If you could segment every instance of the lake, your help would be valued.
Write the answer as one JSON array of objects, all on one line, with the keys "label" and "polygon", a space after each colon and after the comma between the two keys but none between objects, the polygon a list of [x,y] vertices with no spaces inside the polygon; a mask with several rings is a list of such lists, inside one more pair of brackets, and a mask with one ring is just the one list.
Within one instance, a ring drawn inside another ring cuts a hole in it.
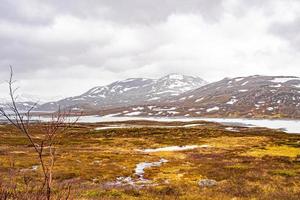
[{"label": "lake", "polygon": [[[231,118],[188,118],[184,117],[180,118],[176,118],[164,117],[160,118],[140,117],[123,117],[103,116],[94,115],[90,116],[84,116],[80,117],[79,122],[91,123],[100,122],[120,121],[137,120],[146,120],[166,122],[177,122],[175,121],[189,122],[202,120],[212,122],[216,122],[221,123],[225,125],[231,125],[247,127],[264,127],[274,129],[280,129],[288,133],[295,133],[300,134],[300,120],[285,120],[273,119],[275,120],[269,119],[253,119]],[[48,121],[50,118],[41,117],[39,118],[35,117],[32,119],[39,119],[43,121]],[[71,120],[76,118],[70,118]]]}]

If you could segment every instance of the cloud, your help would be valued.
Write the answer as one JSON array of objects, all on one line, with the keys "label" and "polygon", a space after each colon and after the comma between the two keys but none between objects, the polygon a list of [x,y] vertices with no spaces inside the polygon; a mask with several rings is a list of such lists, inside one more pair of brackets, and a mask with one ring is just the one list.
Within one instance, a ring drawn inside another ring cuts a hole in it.
[{"label": "cloud", "polygon": [[2,21],[9,21],[13,23],[17,23],[31,25],[35,26],[36,25],[44,25],[50,23],[54,13],[52,9],[46,4],[42,4],[40,1],[36,0],[23,0],[15,1],[5,0],[1,0],[0,9],[1,22]]},{"label": "cloud", "polygon": [[83,1],[79,0],[71,1],[48,0],[47,4],[61,13],[68,14],[81,18],[99,18],[124,23],[151,23],[165,20],[170,14],[195,13],[202,15],[206,20],[217,20],[222,14],[222,4],[223,0],[188,0],[190,1],[164,0],[112,0],[108,1],[104,0],[89,0]]},{"label": "cloud", "polygon": [[270,28],[270,32],[287,41],[291,47],[292,46],[296,51],[300,52],[300,17],[299,17],[290,22],[286,23],[274,23]]},{"label": "cloud", "polygon": [[[70,1],[47,0],[43,1],[33,0],[19,0],[18,4],[11,1],[4,0],[0,7],[0,67],[1,71],[0,80],[6,80],[8,73],[8,66],[12,64],[23,92],[43,96],[66,96],[80,94],[91,87],[109,83],[115,80],[132,77],[149,77],[156,78],[174,72],[194,75],[198,75],[210,81],[215,81],[227,76],[243,76],[255,74],[278,75],[300,75],[299,36],[299,22],[300,2],[295,0],[280,1],[280,0],[253,1],[241,0],[192,0],[188,1],[172,0],[116,0],[106,1],[102,0]],[[0,93],[5,93],[6,89],[0,85]]]}]

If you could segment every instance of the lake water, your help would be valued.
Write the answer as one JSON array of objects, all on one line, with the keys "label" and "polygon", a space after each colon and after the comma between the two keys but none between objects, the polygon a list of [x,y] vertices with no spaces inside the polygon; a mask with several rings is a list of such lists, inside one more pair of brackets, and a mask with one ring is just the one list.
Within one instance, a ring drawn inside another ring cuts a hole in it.
[{"label": "lake water", "polygon": [[[247,127],[264,127],[274,129],[280,129],[288,133],[295,133],[300,134],[300,120],[285,120],[257,119],[253,119],[231,118],[188,118],[184,117],[180,118],[170,118],[164,117],[160,118],[140,117],[122,117],[104,116],[93,115],[89,116],[83,116],[79,118],[78,122],[92,123],[99,122],[123,121],[134,120],[145,120],[165,122],[190,122],[202,120],[212,122],[216,122],[221,123],[227,125],[231,125]],[[47,121],[51,118],[44,117],[32,117],[32,120],[36,120]],[[75,117],[70,117],[70,121],[75,120]]]},{"label": "lake water", "polygon": [[300,134],[300,120],[284,120],[258,119],[245,119],[237,118],[233,119],[223,118],[204,118],[202,119],[206,121],[217,122],[227,125],[235,124],[236,125],[247,127],[264,127],[274,129],[280,129],[288,133],[296,133]]}]

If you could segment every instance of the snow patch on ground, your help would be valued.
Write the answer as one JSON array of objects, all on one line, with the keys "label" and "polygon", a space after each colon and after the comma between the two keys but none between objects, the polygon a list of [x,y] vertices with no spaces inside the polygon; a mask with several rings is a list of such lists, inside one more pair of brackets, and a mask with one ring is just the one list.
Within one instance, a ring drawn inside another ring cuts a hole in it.
[{"label": "snow patch on ground", "polygon": [[136,111],[139,110],[144,110],[144,107],[139,106],[139,107],[132,108],[132,110]]},{"label": "snow patch on ground", "polygon": [[149,106],[147,107],[151,110],[157,106]]},{"label": "snow patch on ground", "polygon": [[188,145],[186,146],[171,146],[159,148],[154,149],[150,149],[138,150],[145,153],[165,152],[180,151],[190,150],[198,148],[207,148],[211,146],[209,145]]},{"label": "snow patch on ground", "polygon": [[207,112],[209,112],[218,111],[220,108],[218,106],[214,106],[216,107],[209,108],[205,111]]},{"label": "snow patch on ground", "polygon": [[107,183],[107,185],[120,186],[129,185],[140,188],[140,187],[144,187],[147,183],[147,185],[151,184],[151,181],[147,179],[144,178],[145,170],[145,169],[153,167],[158,167],[162,165],[163,163],[167,163],[169,161],[163,158],[156,162],[142,162],[137,164],[134,170],[134,176],[136,177],[118,177],[115,182],[111,182]]},{"label": "snow patch on ground", "polygon": [[125,114],[127,116],[134,116],[139,115],[143,112],[137,111],[135,112],[133,112]]},{"label": "snow patch on ground", "polygon": [[140,176],[138,177],[143,178],[144,172],[145,174],[144,170],[147,168],[156,167],[161,166],[161,164],[166,163],[169,161],[165,159],[161,159],[157,162],[143,162],[136,165],[135,171],[135,175]]},{"label": "snow patch on ground", "polygon": [[238,100],[234,98],[233,98],[229,101],[225,103],[231,105],[232,105],[237,102],[238,102]]},{"label": "snow patch on ground", "polygon": [[170,111],[178,109],[176,107],[166,108],[158,108],[160,107],[152,109],[155,111]]},{"label": "snow patch on ground", "polygon": [[180,113],[176,111],[167,111],[168,114],[170,114],[174,115]]},{"label": "snow patch on ground", "polygon": [[235,132],[239,132],[238,129],[231,127],[227,127],[224,129],[230,131]]},{"label": "snow patch on ground", "polygon": [[183,127],[191,127],[202,126],[204,124],[186,124],[188,125],[183,125]]},{"label": "snow patch on ground", "polygon": [[112,117],[117,116],[123,113],[115,113],[113,114],[104,115],[103,117]]}]

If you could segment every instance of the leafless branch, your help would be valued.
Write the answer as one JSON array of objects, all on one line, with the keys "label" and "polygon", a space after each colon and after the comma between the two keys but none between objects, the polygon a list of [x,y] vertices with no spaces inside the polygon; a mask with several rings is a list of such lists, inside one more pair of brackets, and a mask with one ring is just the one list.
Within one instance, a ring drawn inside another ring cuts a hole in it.
[{"label": "leafless branch", "polygon": [[[12,114],[9,114],[4,108],[0,108],[0,114],[10,123],[21,133],[26,136],[29,142],[33,147],[38,157],[39,162],[41,166],[44,179],[41,189],[42,190],[46,189],[46,195],[48,200],[51,198],[53,170],[55,164],[56,156],[56,149],[55,145],[57,141],[57,139],[77,122],[79,118],[78,118],[72,122],[67,121],[67,117],[71,114],[71,111],[67,112],[60,109],[51,116],[51,120],[49,122],[45,122],[31,123],[30,119],[32,110],[36,107],[37,103],[33,104],[26,112],[20,112],[17,106],[17,99],[16,92],[19,88],[14,88],[13,69],[10,65],[10,77],[8,82],[9,92],[11,103],[9,107]],[[39,133],[43,135],[43,137],[39,145],[35,140],[31,133],[32,126],[39,127]]]}]

